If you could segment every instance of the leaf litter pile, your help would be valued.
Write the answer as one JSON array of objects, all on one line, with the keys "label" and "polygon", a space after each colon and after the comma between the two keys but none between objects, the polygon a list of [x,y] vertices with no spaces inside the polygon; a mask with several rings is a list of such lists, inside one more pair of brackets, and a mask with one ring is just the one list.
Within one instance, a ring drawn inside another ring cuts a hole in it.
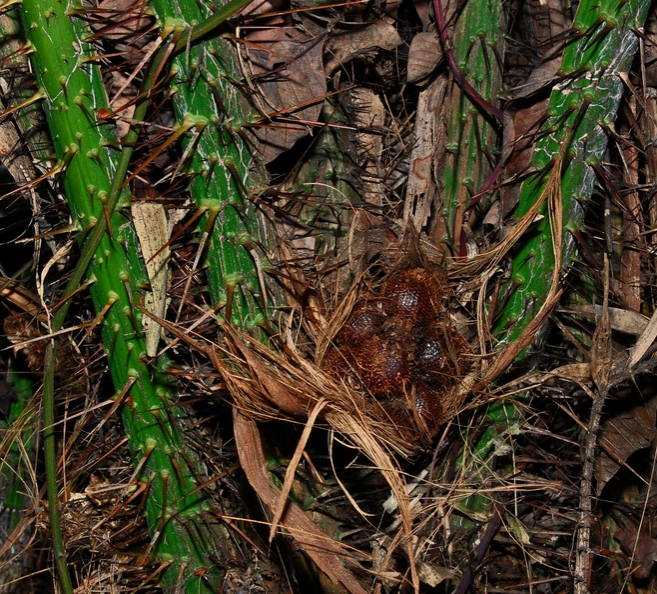
[{"label": "leaf litter pile", "polygon": [[[172,404],[165,421],[177,424],[192,473],[173,462],[175,480],[194,485],[203,505],[180,539],[214,539],[201,567],[162,552],[165,526],[188,511],[163,497],[154,531],[147,505],[173,478],[153,479],[148,450],[134,446],[134,426],[120,418],[134,403],[130,385],[113,385],[102,330],[106,311],[95,311],[84,280],[73,295],[54,364],[47,355],[56,312],[85,245],[81,214],[70,210],[61,174],[69,164],[56,156],[16,5],[2,12],[0,149],[3,161],[0,262],[3,327],[0,462],[0,592],[54,591],[58,573],[44,457],[44,373],[54,365],[57,502],[66,561],[75,592],[179,591],[190,566],[199,583],[192,592],[651,592],[656,589],[657,501],[653,488],[657,402],[654,380],[657,329],[655,277],[657,97],[655,15],[640,3],[606,3],[604,19],[597,4],[545,2],[352,1],[336,3],[255,0],[207,35],[173,44],[156,69],[156,81],[145,94],[143,82],[172,29],[146,5],[128,0],[76,4],[69,12],[85,29],[110,102],[89,116],[94,126],[113,128],[118,152],[136,123],[140,131],[126,178],[131,200],[117,206],[126,227],[133,226],[146,275],[126,312],[144,343],[143,361],[163,368]],[[243,107],[212,85],[207,112],[179,123],[180,84],[208,82],[214,37],[237,68],[225,74]],[[195,186],[220,170],[249,208],[236,213],[258,232],[234,231],[227,214],[197,200]],[[254,162],[242,173],[231,158],[214,155],[201,174],[192,165],[207,125],[227,132],[223,140],[250,152]],[[222,238],[238,237],[253,269],[229,268],[235,254],[210,235],[222,223]],[[148,104],[144,123],[133,118],[145,96]],[[234,108],[251,114],[237,126]]]}]

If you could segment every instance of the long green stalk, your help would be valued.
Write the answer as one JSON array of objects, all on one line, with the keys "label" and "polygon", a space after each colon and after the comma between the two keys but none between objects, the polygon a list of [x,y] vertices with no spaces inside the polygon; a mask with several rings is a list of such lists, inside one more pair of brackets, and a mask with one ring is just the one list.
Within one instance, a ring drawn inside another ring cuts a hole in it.
[{"label": "long green stalk", "polygon": [[[620,76],[630,68],[638,43],[637,31],[642,29],[650,4],[649,0],[583,0],[579,6],[573,26],[573,35],[564,51],[559,74],[563,79],[552,91],[547,112],[548,117],[542,126],[535,144],[531,163],[537,173],[523,183],[515,216],[519,219],[529,211],[544,190],[553,166],[566,143],[563,165],[559,175],[564,232],[561,267],[566,271],[575,255],[575,241],[571,231],[582,229],[584,212],[583,206],[590,197],[596,181],[594,166],[601,162],[607,147],[609,129],[614,122],[624,86]],[[513,254],[512,284],[504,290],[512,292],[499,315],[496,331],[501,341],[510,342],[519,336],[542,306],[549,291],[552,272],[555,266],[550,217],[544,216],[534,223]]]},{"label": "long green stalk", "polygon": [[[201,495],[197,493],[193,453],[186,450],[176,422],[181,413],[170,401],[170,394],[165,382],[145,361],[145,347],[138,318],[131,306],[138,299],[137,288],[146,281],[132,230],[125,217],[113,210],[117,202],[128,204],[129,196],[122,188],[132,147],[139,130],[131,130],[117,168],[115,158],[107,148],[117,143],[110,126],[96,122],[94,116],[98,109],[108,107],[99,69],[87,61],[92,52],[85,40],[88,33],[83,21],[72,16],[77,5],[60,3],[45,8],[40,2],[28,0],[22,4],[21,12],[25,33],[34,51],[31,58],[41,90],[47,96],[44,107],[57,157],[62,165],[64,184],[74,220],[83,230],[91,229],[67,294],[73,294],[86,270],[96,311],[103,312],[103,339],[117,393],[124,399],[123,418],[132,451],[140,472],[138,478],[149,485],[146,507],[147,521],[153,532],[153,553],[170,566],[161,576],[164,588],[211,592],[219,582],[219,575],[210,558],[214,551],[213,539],[202,518],[204,507]],[[66,565],[59,524],[56,471],[54,452],[54,406],[44,401],[46,464],[54,548],[63,591],[71,591],[72,586]],[[44,378],[45,397],[54,394],[53,374],[55,341],[47,354],[48,372]],[[67,303],[57,313],[52,327],[55,331],[63,325]],[[134,117],[141,118],[146,104],[141,105]]]},{"label": "long green stalk", "polygon": [[[447,138],[445,148],[445,164],[442,174],[442,216],[445,220],[445,240],[449,242],[459,255],[463,255],[465,237],[463,234],[473,207],[470,200],[474,194],[480,190],[492,171],[492,165],[496,160],[497,131],[493,125],[495,115],[483,111],[463,88],[453,81],[449,95],[449,112],[447,116]],[[460,73],[484,101],[491,103],[491,110],[496,111],[497,97],[502,87],[502,75],[497,55],[503,55],[504,41],[504,15],[501,2],[493,0],[468,0],[456,23],[452,37],[454,59]],[[441,8],[440,3],[436,3],[437,10]]]},{"label": "long green stalk", "polygon": [[[186,137],[184,151],[191,150],[183,171],[191,177],[189,189],[199,208],[207,212],[200,222],[201,245],[205,244],[205,260],[209,291],[215,307],[227,306],[225,311],[239,328],[250,329],[264,325],[270,316],[267,306],[268,297],[261,281],[267,266],[266,253],[260,248],[272,239],[267,237],[266,224],[250,194],[251,189],[263,183],[263,171],[252,157],[247,137],[246,127],[254,116],[236,82],[242,79],[234,49],[228,41],[220,37],[204,38],[202,44],[190,44],[172,63],[172,85],[174,109],[179,126],[188,121],[200,122],[195,135]],[[182,38],[186,39],[193,24],[203,21],[211,16],[210,9],[194,0],[153,0],[152,5],[165,29],[173,24],[187,28]]]}]

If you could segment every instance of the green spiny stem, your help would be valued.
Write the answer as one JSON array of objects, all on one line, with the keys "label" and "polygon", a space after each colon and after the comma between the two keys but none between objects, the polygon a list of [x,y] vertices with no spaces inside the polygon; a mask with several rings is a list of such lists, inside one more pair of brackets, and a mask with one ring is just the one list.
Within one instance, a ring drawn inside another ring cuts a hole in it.
[{"label": "green spiny stem", "polygon": [[[549,167],[556,162],[560,168],[565,144],[567,163],[560,172],[562,215],[566,228],[576,228],[582,224],[583,216],[582,204],[590,197],[595,181],[594,165],[601,160],[607,145],[606,128],[613,123],[622,92],[622,83],[618,74],[629,68],[637,44],[634,30],[642,25],[650,2],[635,0],[627,3],[607,2],[601,11],[613,17],[600,18],[600,3],[584,0],[579,7],[574,26],[575,30],[587,34],[573,38],[562,57],[561,74],[567,78],[553,90],[548,110],[548,118],[543,126],[532,157],[532,165],[540,174],[529,178],[522,186],[517,216],[525,215],[545,189],[550,175]],[[497,330],[509,342],[518,337],[541,307],[549,291],[555,265],[550,216],[545,216],[532,225],[531,231],[513,256],[513,293],[501,313]],[[507,403],[496,403],[489,408],[487,419],[491,424],[483,438],[474,446],[478,456],[489,448],[491,438],[502,434],[518,422],[519,414],[515,407]],[[574,252],[573,238],[567,235],[564,239],[561,266],[568,267]],[[488,506],[488,501],[476,496],[463,501],[463,509],[479,511]],[[587,72],[579,77],[573,75],[583,70]],[[464,524],[469,525],[467,518],[463,518]]]},{"label": "green spiny stem", "polygon": [[[565,162],[560,173],[564,234],[561,266],[566,270],[572,261],[575,246],[573,236],[567,231],[580,229],[583,223],[583,204],[590,198],[596,179],[594,168],[602,159],[608,143],[607,129],[613,124],[623,91],[623,84],[620,75],[629,69],[637,47],[637,30],[642,29],[650,4],[648,0],[585,0],[579,5],[573,28],[574,34],[564,51],[559,74],[564,78],[552,91],[547,112],[548,117],[542,127],[533,152],[532,165],[539,173],[522,184],[516,217],[520,218],[530,209],[545,188],[549,169],[561,153],[562,145],[566,142]],[[551,275],[555,266],[550,217],[545,216],[534,224],[513,254],[511,294],[499,316],[496,330],[500,338],[509,342],[517,338],[541,307],[550,287]]]},{"label": "green spiny stem", "polygon": [[[191,174],[190,191],[199,207],[208,213],[201,219],[200,230],[205,247],[209,292],[216,306],[226,305],[231,307],[231,320],[236,326],[247,329],[265,324],[269,316],[266,305],[267,299],[261,281],[266,261],[263,255],[252,256],[267,239],[264,224],[257,209],[247,194],[249,188],[262,181],[263,175],[252,158],[245,136],[245,127],[249,122],[249,111],[235,81],[242,79],[232,47],[226,39],[205,37],[202,44],[190,43],[183,53],[173,60],[171,73],[174,108],[179,125],[191,119],[207,122],[195,128],[197,133],[186,141],[185,150],[192,149],[184,172]],[[164,28],[173,28],[181,24],[189,30],[193,23],[201,23],[214,17],[194,0],[153,0],[153,6]],[[189,38],[184,33],[181,40]]]},{"label": "green spiny stem", "polygon": [[[211,591],[218,583],[218,573],[211,567],[212,537],[201,518],[204,506],[196,485],[193,453],[186,450],[175,420],[182,413],[171,405],[166,383],[144,362],[145,348],[139,321],[131,305],[138,299],[137,288],[145,279],[131,227],[114,209],[119,200],[127,203],[130,197],[122,190],[131,148],[122,151],[118,171],[108,147],[115,143],[112,128],[95,121],[93,115],[99,108],[108,108],[99,70],[85,59],[92,54],[85,40],[87,33],[83,21],[71,16],[79,7],[60,3],[48,8],[33,0],[22,3],[21,12],[25,33],[34,51],[32,59],[38,82],[47,95],[45,110],[58,160],[65,162],[64,183],[74,220],[83,228],[92,228],[66,294],[67,298],[75,291],[88,267],[91,294],[97,311],[104,312],[103,337],[115,386],[127,399],[123,417],[133,455],[141,470],[140,479],[150,485],[146,506],[147,520],[154,533],[154,553],[170,565],[161,578],[163,585],[172,589],[183,586],[194,591]],[[54,353],[57,345],[54,340],[47,352],[47,372],[44,378],[44,415],[47,476],[54,546],[63,591],[71,591],[72,586],[68,572],[59,524],[54,433]],[[68,305],[67,301],[56,314],[52,330],[62,328]],[[127,147],[133,146],[139,130],[131,130],[126,142]],[[152,75],[162,63],[154,65],[144,86],[152,82]],[[142,102],[134,118],[142,117],[146,106]],[[159,52],[159,61],[166,54]]]},{"label": "green spiny stem", "polygon": [[[462,233],[473,193],[480,189],[491,171],[491,163],[494,159],[496,140],[496,131],[489,121],[492,115],[483,113],[482,109],[462,87],[452,84],[451,107],[452,113],[448,114],[448,136],[446,144],[446,161],[442,176],[443,188],[442,215],[445,220],[446,239],[461,255],[464,248]],[[502,78],[495,51],[500,51],[503,44],[503,14],[501,2],[487,0],[468,0],[457,22],[453,37],[453,58],[459,74],[471,84],[483,101],[495,101],[501,86]],[[436,2],[436,10],[441,11],[440,3]]]},{"label": "green spiny stem", "polygon": [[[606,129],[613,123],[622,92],[622,84],[619,74],[629,68],[637,45],[634,31],[643,24],[649,5],[646,0],[634,0],[627,2],[607,1],[602,7],[598,1],[584,0],[579,7],[574,25],[575,35],[564,51],[560,73],[565,78],[552,92],[548,109],[548,117],[542,128],[533,153],[532,166],[539,173],[529,178],[522,186],[516,215],[519,219],[528,212],[545,189],[551,172],[549,168],[557,162],[560,167],[565,154],[565,166],[555,174],[560,176],[562,216],[566,228],[577,229],[583,222],[583,203],[590,197],[595,181],[594,165],[601,160],[607,145]],[[513,256],[512,294],[499,314],[497,334],[509,343],[519,336],[540,309],[549,291],[555,264],[551,225],[546,206],[543,211],[544,216],[534,223]],[[513,405],[498,403],[491,406],[487,416],[494,434],[500,434],[517,421],[519,414]],[[573,258],[574,241],[568,234],[564,239],[561,265],[566,268]],[[464,508],[479,510],[486,502],[472,497],[464,502]],[[477,453],[487,450],[491,429],[474,447]]]},{"label": "green spiny stem", "polygon": [[[97,220],[84,244],[84,248],[65,291],[62,304],[57,313],[60,317],[62,325],[70,303],[67,299],[76,292],[97,249],[101,240],[107,231],[108,216],[113,214],[123,193],[130,161],[141,131],[141,123],[146,115],[151,90],[154,88],[158,73],[169,55],[178,53],[184,49],[188,42],[197,40],[209,30],[209,19],[190,31],[188,38],[180,40],[172,49],[165,44],[156,53],[149,65],[143,82],[139,100],[136,105],[133,117],[134,124],[130,128],[123,144],[112,180],[104,211],[108,215]],[[233,0],[224,7],[215,13],[211,23],[213,27],[218,26],[244,6],[254,0]]]}]

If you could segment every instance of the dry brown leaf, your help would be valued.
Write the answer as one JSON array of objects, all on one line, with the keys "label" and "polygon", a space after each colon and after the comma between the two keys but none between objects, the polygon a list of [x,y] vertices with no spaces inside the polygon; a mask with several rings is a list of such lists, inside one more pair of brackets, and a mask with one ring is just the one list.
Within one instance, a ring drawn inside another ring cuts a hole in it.
[{"label": "dry brown leaf", "polygon": [[322,39],[314,38],[299,29],[284,27],[269,27],[258,31],[249,36],[249,48],[246,52],[247,63],[250,70],[250,76],[259,89],[258,105],[265,118],[260,126],[254,132],[261,144],[259,155],[265,163],[270,162],[283,152],[292,147],[296,141],[308,134],[313,124],[318,121],[327,87],[324,73],[323,56],[324,44]]},{"label": "dry brown leaf", "polygon": [[634,346],[630,351],[629,364],[630,368],[636,365],[641,360],[648,350],[653,344],[657,338],[657,311],[654,312],[652,317]]},{"label": "dry brown leaf", "polygon": [[640,450],[648,447],[654,442],[657,431],[655,427],[655,423],[657,412],[657,395],[646,402],[642,402],[630,408],[611,416],[602,423],[599,435],[599,443],[602,450],[596,458],[594,473],[597,483],[597,494],[599,495],[607,484],[631,455]]},{"label": "dry brown leaf", "polygon": [[591,380],[591,369],[589,363],[574,363],[561,366],[547,373],[539,375],[548,378],[559,378],[579,384],[586,383]]},{"label": "dry brown leaf", "polygon": [[[170,271],[168,266],[170,255],[169,242],[174,225],[181,220],[187,210],[182,209],[165,209],[164,205],[155,201],[135,201],[132,205],[132,212],[135,228],[151,285],[150,290],[145,293],[144,300],[145,308],[159,318],[164,318],[169,299],[167,295],[170,282]],[[152,357],[156,356],[161,332],[161,328],[153,318],[146,317],[143,321],[147,354]]]},{"label": "dry brown leaf", "polygon": [[422,563],[418,570],[421,581],[433,588],[435,588],[443,582],[447,580],[453,579],[455,574],[454,570],[444,567],[437,566],[431,563]]},{"label": "dry brown leaf", "polygon": [[[366,594],[366,590],[361,586],[351,571],[344,566],[343,561],[353,561],[343,547],[321,531],[297,506],[290,502],[281,518],[281,525],[286,528],[314,562],[333,582],[340,583],[352,594]],[[253,420],[243,415],[238,409],[234,407],[233,414],[235,442],[240,462],[249,482],[264,504],[270,509],[276,509],[281,493],[272,483],[267,471],[267,465],[257,425]]]},{"label": "dry brown leaf", "polygon": [[[644,332],[649,322],[649,318],[635,311],[628,310],[614,307],[608,307],[610,325],[612,330],[638,336]],[[599,318],[602,314],[602,306],[590,304],[572,306],[557,309],[558,313],[574,314],[592,319]]]},{"label": "dry brown leaf", "polygon": [[622,548],[632,558],[632,575],[636,578],[641,579],[645,579],[649,577],[654,563],[657,562],[657,539],[646,536],[640,536],[628,530],[618,530],[614,535],[614,539],[618,540]]},{"label": "dry brown leaf", "polygon": [[407,70],[407,82],[416,84],[422,81],[432,73],[443,58],[442,48],[437,31],[420,32],[412,38],[409,51]]},{"label": "dry brown leaf", "polygon": [[358,29],[347,29],[335,32],[329,39],[326,49],[329,56],[325,67],[325,71],[327,75],[354,58],[363,55],[370,54],[374,55],[380,50],[392,51],[404,43],[395,27],[393,18],[386,16],[374,21],[366,27]]}]

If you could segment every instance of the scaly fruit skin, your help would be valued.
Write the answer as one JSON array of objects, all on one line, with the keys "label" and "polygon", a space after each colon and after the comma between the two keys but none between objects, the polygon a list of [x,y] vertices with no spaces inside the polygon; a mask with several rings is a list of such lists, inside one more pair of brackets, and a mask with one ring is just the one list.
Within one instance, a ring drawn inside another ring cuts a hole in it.
[{"label": "scaly fruit skin", "polygon": [[[131,224],[122,214],[115,212],[110,216],[108,232],[101,241],[88,270],[89,289],[97,312],[102,314],[102,337],[115,387],[124,400],[123,417],[126,432],[141,481],[150,484],[145,506],[148,523],[153,533],[153,552],[157,558],[171,564],[160,578],[165,589],[212,592],[220,580],[210,560],[213,548],[202,518],[204,507],[200,494],[193,492],[197,486],[192,452],[186,451],[176,420],[182,413],[171,403],[168,388],[152,367],[145,363],[146,352],[139,318],[132,306],[139,301],[138,288],[147,283]],[[25,35],[32,49],[31,60],[44,101],[43,105],[57,158],[62,167],[62,177],[73,220],[83,231],[88,231],[100,217],[106,216],[104,205],[115,169],[114,148],[117,144],[112,126],[95,119],[96,110],[109,108],[100,72],[90,59],[92,49],[85,40],[89,33],[83,20],[74,15],[83,7],[67,1],[25,0],[20,9]],[[126,189],[118,206],[128,205],[130,197]],[[81,233],[82,249],[85,235]]]},{"label": "scaly fruit skin", "polygon": [[[594,166],[602,160],[608,143],[607,129],[613,124],[623,91],[623,82],[619,76],[630,68],[637,46],[637,31],[642,29],[650,4],[649,0],[583,0],[579,5],[573,28],[575,35],[565,47],[559,74],[564,78],[552,91],[547,112],[548,116],[539,133],[532,156],[532,165],[539,173],[523,183],[515,216],[519,219],[528,212],[545,187],[550,168],[567,142],[563,168],[561,172],[561,187],[564,233],[561,265],[565,271],[572,262],[575,249],[574,239],[570,231],[581,229],[584,215],[583,204],[590,198],[596,179]],[[539,310],[548,292],[555,264],[549,217],[545,216],[532,225],[513,254],[512,285],[504,290],[512,292],[502,311],[496,313],[499,320],[496,330],[501,340],[511,342],[519,335]]]},{"label": "scaly fruit skin", "polygon": [[[250,118],[254,119],[236,82],[242,79],[232,43],[220,37],[212,37],[193,44],[173,60],[171,90],[177,120],[180,126],[190,121],[198,121],[197,136],[188,137],[184,143],[185,149],[192,148],[183,172],[191,176],[189,190],[197,205],[208,212],[199,225],[200,234],[208,236],[205,260],[209,291],[215,306],[225,306],[229,300],[232,310],[231,321],[238,327],[248,330],[263,324],[270,316],[267,310],[267,299],[262,282],[267,265],[266,256],[261,249],[268,241],[265,221],[248,192],[264,179],[264,174],[252,157],[245,130]],[[184,38],[192,27],[210,16],[210,10],[194,0],[153,0],[152,5],[164,30],[173,30]]]}]

